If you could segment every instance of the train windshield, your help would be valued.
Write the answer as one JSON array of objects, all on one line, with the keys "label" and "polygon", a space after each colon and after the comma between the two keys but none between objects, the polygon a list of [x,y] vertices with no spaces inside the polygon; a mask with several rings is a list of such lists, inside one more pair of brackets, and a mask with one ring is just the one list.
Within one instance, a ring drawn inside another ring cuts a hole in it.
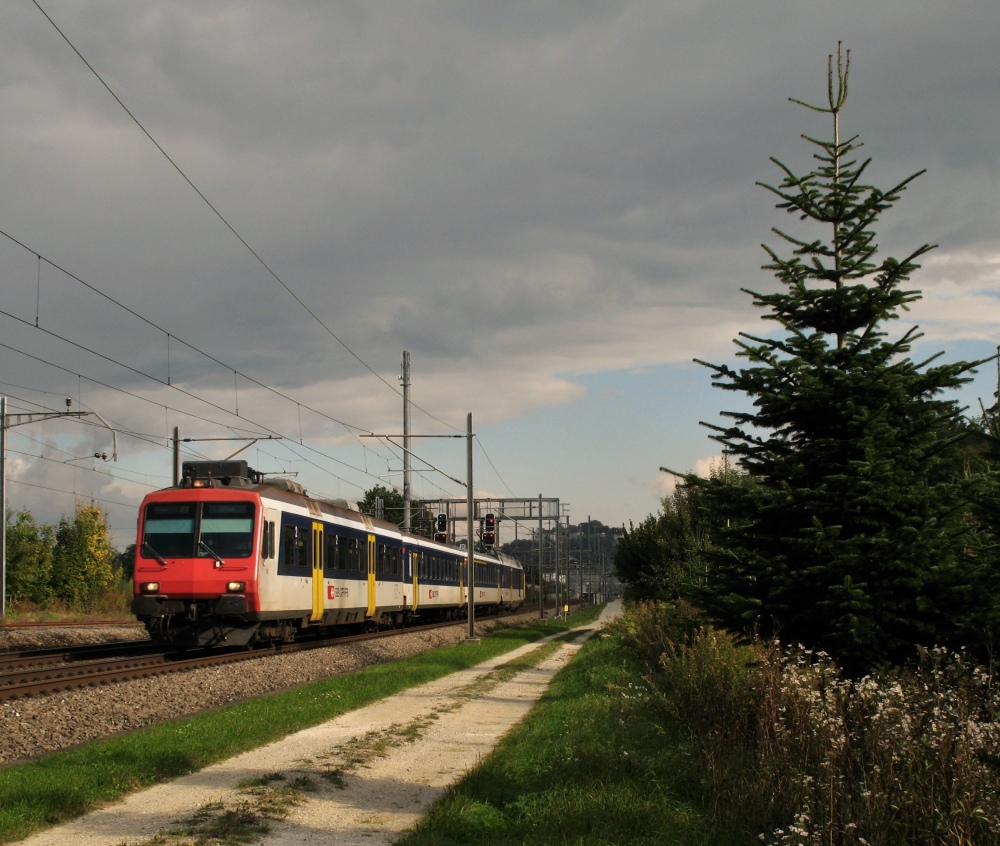
[{"label": "train windshield", "polygon": [[146,509],[141,555],[154,558],[180,557],[245,558],[253,552],[254,504],[249,502],[204,502],[200,503],[150,503]]}]

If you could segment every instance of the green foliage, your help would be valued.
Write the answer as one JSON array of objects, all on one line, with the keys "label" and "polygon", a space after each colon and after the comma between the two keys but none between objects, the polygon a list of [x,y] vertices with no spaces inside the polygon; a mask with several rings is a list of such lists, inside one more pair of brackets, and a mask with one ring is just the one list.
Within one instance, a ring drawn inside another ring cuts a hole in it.
[{"label": "green foliage", "polygon": [[469,844],[513,844],[595,846],[648,846],[679,843],[692,845],[718,843],[705,835],[699,795],[684,784],[688,768],[671,735],[650,719],[650,696],[639,661],[621,651],[615,639],[594,637],[549,686],[547,693],[523,722],[513,729],[473,772],[457,784],[399,846],[465,846]]},{"label": "green foliage", "polygon": [[86,610],[94,606],[108,590],[118,583],[115,567],[116,554],[111,545],[106,517],[100,508],[91,504],[78,504],[73,521],[61,518],[56,534],[56,544],[52,568],[52,589],[59,599],[75,609]]},{"label": "green foliage", "polygon": [[[631,523],[619,539],[613,561],[616,575],[625,586],[625,598],[632,601],[651,600],[670,600],[690,593],[705,582],[709,550],[713,539],[723,526],[712,509],[706,506],[702,488],[696,484],[681,483],[673,494],[663,499],[661,512],[657,515],[650,515],[637,526]],[[710,479],[736,487],[752,485],[754,481],[746,474],[724,462],[710,468]]]},{"label": "green foliage", "polygon": [[122,552],[115,554],[114,564],[114,568],[120,579],[127,582],[132,581],[135,563],[136,543],[130,543]]},{"label": "green foliage", "polygon": [[914,844],[1000,844],[1000,792],[996,778],[1000,747],[995,721],[1000,701],[994,678],[960,656],[937,650],[923,653],[920,663],[910,669],[849,680],[826,654],[782,647],[777,641],[740,643],[729,634],[706,627],[692,632],[689,618],[666,604],[630,606],[609,630],[627,651],[642,661],[651,691],[650,711],[657,711],[664,731],[681,729],[676,756],[691,763],[690,781],[706,807],[707,824],[725,843],[765,843],[771,846],[844,846]]},{"label": "green foliage", "polygon": [[[801,238],[775,230],[792,250],[785,258],[766,246],[771,270],[783,287],[776,294],[745,290],[778,330],[773,336],[740,335],[737,355],[749,363],[743,370],[711,364],[714,386],[750,397],[752,410],[726,413],[732,425],[712,427],[714,436],[758,484],[741,488],[716,480],[689,479],[728,526],[715,538],[711,580],[701,598],[724,623],[738,629],[757,627],[829,651],[853,671],[913,657],[915,644],[961,643],[990,619],[996,581],[971,548],[967,504],[975,498],[996,495],[992,477],[965,477],[956,447],[961,408],[938,396],[966,382],[975,363],[915,364],[908,355],[919,334],[914,327],[893,341],[882,328],[920,295],[904,287],[928,244],[901,259],[876,259],[874,223],[897,202],[913,176],[885,191],[863,183],[868,163],[851,158],[860,145],[855,139],[840,140],[840,113],[846,100],[847,68],[839,56],[835,75],[831,63],[829,108],[809,107],[833,117],[831,140],[806,139],[815,147],[819,168],[801,177],[776,160],[785,177],[778,187],[767,186],[780,200],[778,206],[806,223],[809,233]],[[813,238],[817,223],[830,239]]]},{"label": "green foliage", "polygon": [[52,526],[37,524],[30,513],[22,510],[12,517],[8,513],[6,531],[7,559],[6,563],[7,599],[11,604],[28,603],[35,605],[46,605],[53,597],[52,580],[53,557],[55,545],[55,532]]},{"label": "green foliage", "polygon": [[[381,518],[402,527],[404,520],[404,500],[401,492],[381,485],[377,485],[365,492],[363,499],[358,502],[358,507],[362,512],[377,517],[377,499],[382,501],[382,509]],[[414,533],[427,537],[432,536],[434,516],[429,510],[418,508],[415,503],[411,502],[411,528]]]}]

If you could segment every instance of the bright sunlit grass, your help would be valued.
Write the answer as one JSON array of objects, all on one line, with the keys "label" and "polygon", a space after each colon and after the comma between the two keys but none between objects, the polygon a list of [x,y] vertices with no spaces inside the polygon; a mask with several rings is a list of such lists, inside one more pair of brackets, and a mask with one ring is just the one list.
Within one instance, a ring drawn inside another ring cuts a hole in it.
[{"label": "bright sunlit grass", "polygon": [[643,670],[637,661],[627,658],[612,640],[594,638],[556,678],[533,711],[474,772],[461,781],[400,846],[463,846],[474,844],[574,844],[627,846],[677,844],[696,846],[710,842],[704,838],[702,816],[697,804],[685,798],[692,775],[670,732],[651,722],[650,691],[641,678]]}]

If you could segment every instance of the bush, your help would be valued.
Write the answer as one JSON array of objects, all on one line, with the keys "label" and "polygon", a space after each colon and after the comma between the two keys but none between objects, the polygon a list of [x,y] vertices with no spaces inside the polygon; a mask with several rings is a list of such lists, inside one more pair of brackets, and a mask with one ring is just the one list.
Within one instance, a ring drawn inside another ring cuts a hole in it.
[{"label": "bush", "polygon": [[688,754],[700,770],[705,804],[719,830],[731,834],[735,843],[749,838],[774,846],[898,846],[902,844],[978,844],[1000,846],[1000,696],[990,674],[969,662],[966,656],[939,649],[923,652],[920,663],[908,669],[849,680],[826,654],[782,647],[778,642],[742,644],[728,633],[703,626],[691,632],[690,619],[668,605],[630,607],[613,629],[623,644],[642,656],[664,721],[684,728]]},{"label": "bush", "polygon": [[94,505],[78,504],[74,520],[62,518],[56,532],[56,546],[53,563],[52,582],[56,594],[74,609],[90,611],[118,581],[114,569],[116,554],[110,542],[106,517],[101,509]]},{"label": "bush", "polygon": [[43,605],[51,601],[54,595],[51,582],[55,539],[55,533],[52,526],[36,524],[32,515],[22,509],[11,521],[8,514],[6,540],[7,566],[6,573],[8,601],[13,605],[23,603]]}]

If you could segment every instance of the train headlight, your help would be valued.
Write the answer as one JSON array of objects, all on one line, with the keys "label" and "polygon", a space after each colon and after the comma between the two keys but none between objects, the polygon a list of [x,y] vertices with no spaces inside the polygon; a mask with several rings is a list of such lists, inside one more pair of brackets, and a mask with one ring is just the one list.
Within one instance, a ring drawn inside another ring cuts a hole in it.
[{"label": "train headlight", "polygon": [[159,592],[160,583],[156,582],[149,582],[141,584],[141,592],[149,594],[154,594]]},{"label": "train headlight", "polygon": [[227,592],[232,593],[241,593],[245,592],[246,586],[246,582],[241,582],[233,581],[227,583]]}]

